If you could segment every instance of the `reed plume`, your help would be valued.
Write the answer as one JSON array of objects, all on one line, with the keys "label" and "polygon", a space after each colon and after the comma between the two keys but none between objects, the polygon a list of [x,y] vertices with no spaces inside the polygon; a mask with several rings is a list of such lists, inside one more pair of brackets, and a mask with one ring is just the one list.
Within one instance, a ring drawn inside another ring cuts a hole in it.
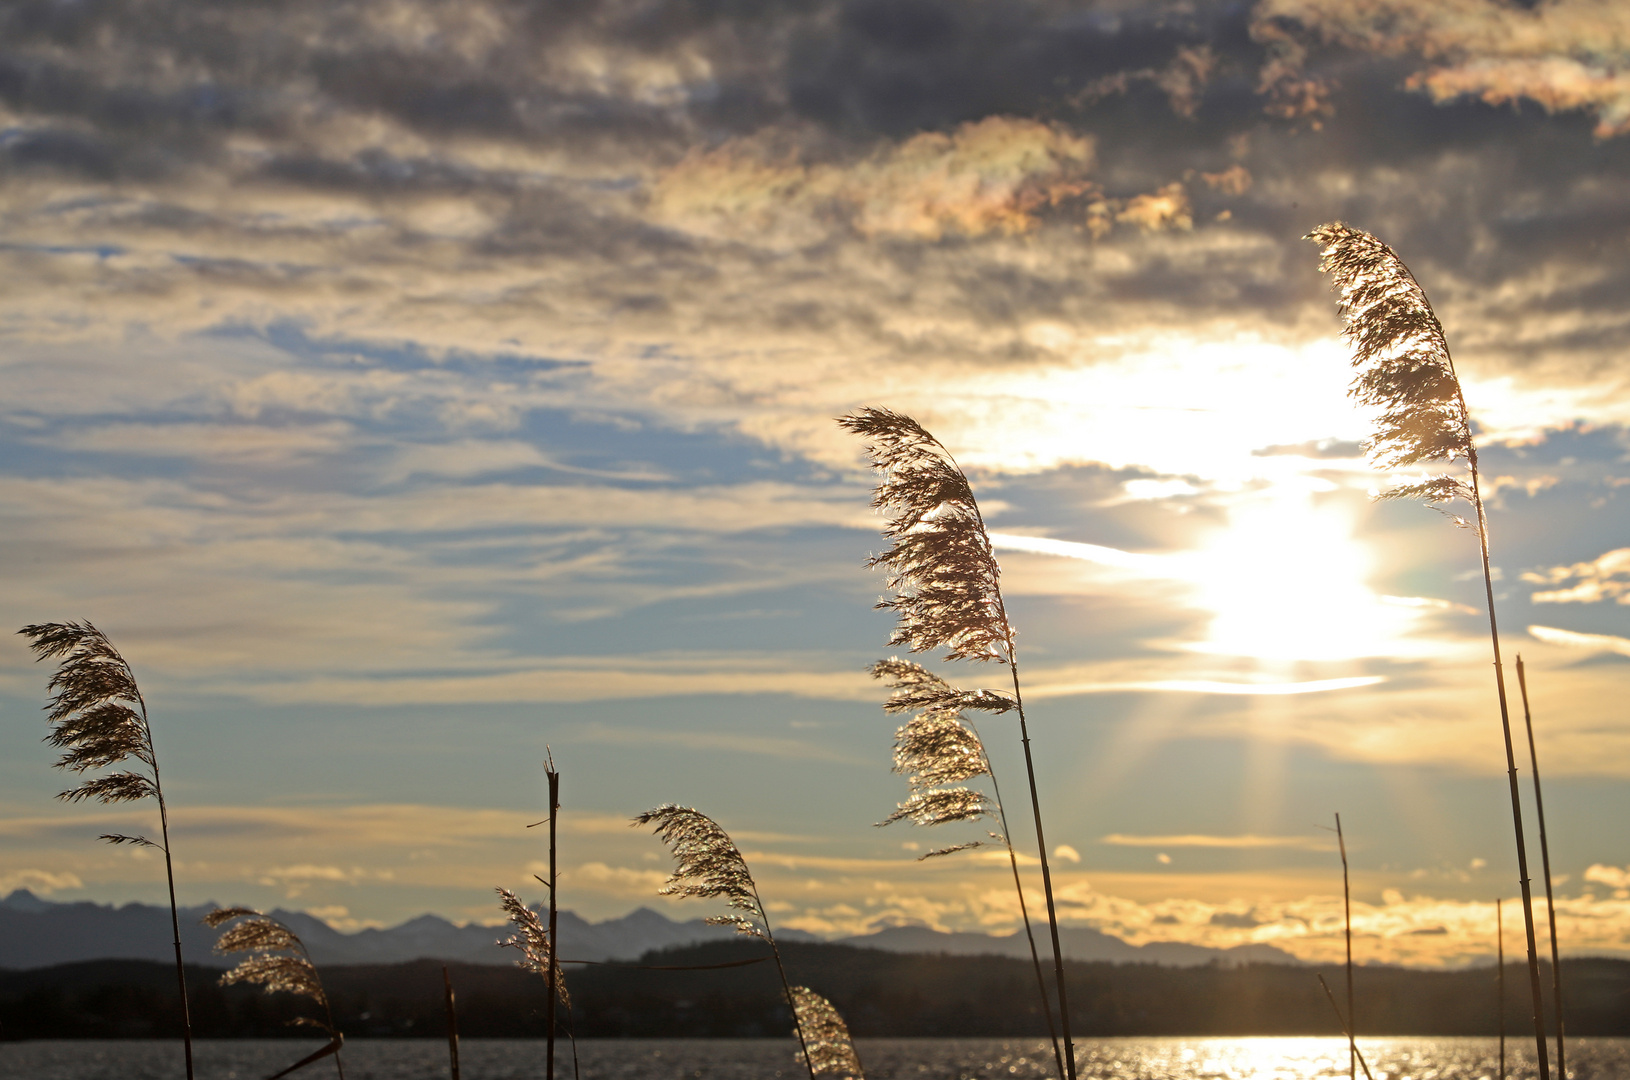
[{"label": "reed plume", "polygon": [[510,890],[498,887],[500,903],[514,928],[512,936],[497,943],[502,947],[516,948],[521,954],[515,965],[544,977],[546,987],[552,987],[554,992],[546,1000],[546,1018],[551,1040],[548,1067],[551,1077],[553,1073],[552,1042],[556,1001],[567,1009],[568,1035],[571,1043],[575,1076],[579,1075],[575,1028],[570,999],[557,951],[553,948],[556,926],[546,927],[535,911]]},{"label": "reed plume", "polygon": [[865,1080],[863,1069],[846,1025],[841,1016],[828,1000],[808,987],[799,986],[790,988],[800,1029],[805,1032],[807,1040],[804,1057],[813,1074],[828,1073],[845,1073],[849,1080]]},{"label": "reed plume", "polygon": [[553,984],[558,1001],[569,1007],[570,999],[563,976],[555,959],[549,933],[536,913],[511,891],[500,886],[497,890],[501,905],[514,929],[510,937],[499,942],[500,946],[518,950],[522,956],[515,961],[515,965],[545,978],[546,985]]},{"label": "reed plume", "polygon": [[766,913],[747,863],[726,831],[707,816],[694,809],[666,803],[636,816],[631,823],[636,826],[653,825],[655,834],[668,845],[675,860],[675,869],[658,894],[689,898],[721,898],[738,914],[709,916],[706,924],[733,926],[738,933],[765,941],[771,948],[804,1060],[812,1080],[817,1069],[809,1038]]},{"label": "reed plume", "polygon": [[308,951],[296,933],[282,921],[247,907],[216,908],[203,918],[203,924],[213,928],[236,922],[222,932],[214,947],[217,954],[251,953],[218,980],[224,986],[242,982],[261,985],[267,993],[285,992],[308,998],[322,1007],[322,1018],[299,1016],[290,1023],[315,1027],[326,1033],[331,1041],[327,1046],[277,1075],[284,1075],[328,1055],[333,1056],[340,1080],[345,1080],[339,1051],[345,1040],[334,1023],[330,1003]]},{"label": "reed plume", "polygon": [[971,486],[949,450],[911,417],[882,408],[864,408],[837,421],[843,428],[868,440],[866,450],[880,476],[871,505],[891,515],[882,531],[892,546],[868,560],[868,566],[885,569],[889,592],[875,607],[894,611],[898,619],[888,644],[908,646],[913,653],[943,649],[948,660],[996,661],[1008,665],[1012,686],[1011,709],[1016,712],[1023,747],[1051,939],[1066,1080],[1075,1080],[1075,1064],[1057,916],[1016,653],[1016,632],[1006,612],[1000,586],[1000,568]]},{"label": "reed plume", "polygon": [[58,794],[69,803],[89,800],[111,803],[154,798],[159,809],[160,843],[139,835],[103,834],[98,838],[113,844],[158,848],[164,854],[172,921],[174,955],[181,1003],[186,1077],[191,1080],[194,1074],[189,1005],[181,950],[173,868],[159,766],[145,702],[130,666],[104,634],[88,621],[26,625],[18,632],[29,639],[37,660],[62,660],[46,687],[52,696],[46,707],[51,731],[44,741],[64,752],[54,766],[75,774],[114,767],[132,759],[141,766],[94,777]]},{"label": "reed plume", "polygon": [[[908,818],[920,826],[994,815],[1002,830],[989,832],[990,839],[1006,847],[1049,1035],[1060,1077],[1065,1075],[1062,1053],[1043,974],[995,771],[974,724],[963,715],[964,708],[1001,714],[1015,708],[1011,696],[992,690],[963,691],[913,661],[892,658],[874,663],[868,670],[875,678],[893,680],[883,708],[887,713],[917,712],[910,721],[895,732],[894,771],[905,775],[912,794],[881,825]],[[928,851],[921,860],[984,846],[985,840],[975,840]],[[983,775],[991,778],[993,798],[987,801],[982,793],[956,785]]]},{"label": "reed plume", "polygon": [[1349,391],[1356,400],[1376,411],[1376,427],[1366,446],[1375,466],[1386,469],[1465,459],[1465,476],[1444,471],[1380,492],[1380,499],[1418,499],[1443,512],[1443,504],[1458,498],[1470,502],[1475,516],[1472,522],[1450,515],[1462,527],[1475,529],[1479,542],[1506,759],[1527,940],[1539,1074],[1545,1080],[1550,1076],[1543,1012],[1537,945],[1509,710],[1502,669],[1490,563],[1487,521],[1479,489],[1478,459],[1471,422],[1443,329],[1422,287],[1392,249],[1371,234],[1338,222],[1317,227],[1305,237],[1321,247],[1320,270],[1332,276],[1356,374]]}]

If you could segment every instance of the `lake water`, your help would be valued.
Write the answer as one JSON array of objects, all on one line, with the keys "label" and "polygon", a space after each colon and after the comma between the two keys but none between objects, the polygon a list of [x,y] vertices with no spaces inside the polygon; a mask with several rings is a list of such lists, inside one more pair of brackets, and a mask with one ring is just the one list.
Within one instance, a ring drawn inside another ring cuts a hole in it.
[{"label": "lake water", "polygon": [[[1313,1080],[1348,1076],[1346,1042],[1333,1038],[1120,1038],[1084,1040],[1077,1045],[1081,1080]],[[582,1040],[579,1055],[583,1080],[793,1080],[807,1075],[793,1057],[790,1040]],[[989,1080],[1052,1076],[1051,1050],[1043,1039],[868,1039],[856,1044],[870,1080]],[[41,1041],[0,1044],[0,1077],[11,1080],[175,1080],[182,1075],[181,1051],[175,1043],[146,1041]],[[1496,1040],[1479,1038],[1400,1038],[1359,1040],[1375,1080],[1496,1080]],[[357,1039],[346,1045],[344,1057],[346,1080],[445,1080],[449,1075],[446,1042],[432,1040]],[[260,1080],[321,1045],[296,1041],[214,1040],[195,1044],[197,1080]],[[544,1050],[541,1040],[465,1040],[461,1045],[462,1080],[534,1080],[543,1076]],[[1585,1038],[1568,1042],[1569,1074],[1577,1080],[1630,1077],[1630,1039]],[[1508,1076],[1515,1080],[1536,1075],[1518,1040],[1508,1043]],[[302,1078],[335,1078],[332,1061],[321,1061],[293,1075]],[[557,1077],[572,1078],[569,1044],[557,1047]]]}]

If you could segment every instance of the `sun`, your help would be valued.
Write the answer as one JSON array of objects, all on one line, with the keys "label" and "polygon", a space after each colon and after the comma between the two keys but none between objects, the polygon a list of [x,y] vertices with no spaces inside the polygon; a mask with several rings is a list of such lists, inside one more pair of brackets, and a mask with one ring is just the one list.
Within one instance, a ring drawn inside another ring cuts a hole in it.
[{"label": "sun", "polygon": [[1275,486],[1234,507],[1227,527],[1218,530],[1189,560],[1191,578],[1199,589],[1199,605],[1213,613],[1206,638],[1185,647],[1194,651],[1269,661],[1337,661],[1396,654],[1418,614],[1390,602],[1367,585],[1376,561],[1370,546],[1353,536],[1353,515],[1331,501],[1317,502],[1312,491]]}]

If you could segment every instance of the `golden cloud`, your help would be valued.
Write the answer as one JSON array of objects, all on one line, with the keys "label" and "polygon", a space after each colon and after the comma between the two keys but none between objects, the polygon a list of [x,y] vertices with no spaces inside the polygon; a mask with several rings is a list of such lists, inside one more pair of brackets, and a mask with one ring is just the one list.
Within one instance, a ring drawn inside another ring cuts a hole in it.
[{"label": "golden cloud", "polygon": [[1304,50],[1283,31],[1285,22],[1297,23],[1325,41],[1385,55],[1417,55],[1438,65],[1413,75],[1406,83],[1411,89],[1424,89],[1438,102],[1474,95],[1494,105],[1531,99],[1547,111],[1588,110],[1597,115],[1596,137],[1605,138],[1630,133],[1630,9],[1611,0],[1559,0],[1531,8],[1473,0],[1443,0],[1430,4],[1394,0],[1265,0],[1253,14],[1253,35],[1270,44],[1270,63],[1263,73],[1264,92],[1298,84]]},{"label": "golden cloud", "polygon": [[1521,577],[1524,582],[1540,585],[1567,586],[1534,592],[1530,599],[1535,603],[1594,603],[1611,598],[1622,604],[1630,604],[1630,548],[1620,548],[1606,553],[1591,561],[1524,572]]},{"label": "golden cloud", "polygon": [[1026,119],[992,117],[963,125],[951,133],[925,132],[850,164],[803,164],[792,153],[774,160],[763,139],[736,139],[714,150],[693,152],[657,180],[650,205],[658,218],[683,225],[702,219],[731,219],[738,225],[758,225],[779,211],[790,210],[843,220],[864,237],[892,236],[936,239],[947,234],[1021,233],[1035,227],[1038,211],[1093,192],[1095,186],[1084,177],[1094,163],[1094,140],[1053,125]]}]

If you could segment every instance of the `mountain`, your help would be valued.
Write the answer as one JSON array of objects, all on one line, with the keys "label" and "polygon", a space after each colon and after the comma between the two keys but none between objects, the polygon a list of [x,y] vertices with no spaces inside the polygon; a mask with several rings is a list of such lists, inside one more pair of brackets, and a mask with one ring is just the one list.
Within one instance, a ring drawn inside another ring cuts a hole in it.
[{"label": "mountain", "polygon": [[[173,960],[172,930],[169,908],[138,903],[115,906],[88,902],[56,903],[40,899],[26,890],[16,890],[0,902],[0,969],[31,969],[81,961],[108,959]],[[285,922],[301,937],[317,964],[390,964],[425,958],[473,963],[508,964],[517,956],[496,943],[509,935],[507,926],[458,925],[428,913],[391,928],[344,933],[309,914],[278,909],[269,913]],[[593,924],[566,910],[557,914],[563,960],[633,960],[647,951],[734,937],[732,928],[708,926],[701,918],[679,923],[645,907],[620,918]],[[201,925],[202,917],[218,905],[212,903],[179,910],[183,953],[188,962],[227,968],[237,960],[211,953],[218,932]],[[787,940],[817,940],[811,935],[790,929],[779,936]]]},{"label": "mountain", "polygon": [[[1300,964],[1295,957],[1273,946],[1254,944],[1219,949],[1178,942],[1153,942],[1139,946],[1095,929],[1080,927],[1060,927],[1060,948],[1068,960],[1156,964],[1177,967],[1190,967],[1218,963],[1233,965],[1252,963]],[[841,939],[837,943],[892,952],[964,956],[983,955],[1029,958],[1029,945],[1021,931],[1005,935],[944,932],[921,926],[898,926]],[[1051,951],[1045,925],[1036,926],[1037,947],[1045,963],[1050,961]]]},{"label": "mountain", "polygon": [[[54,903],[19,889],[0,901],[0,969],[25,970],[75,962],[108,959],[173,960],[169,908],[137,903],[114,906],[90,902]],[[389,964],[424,959],[507,965],[516,955],[496,944],[509,933],[504,926],[457,925],[428,913],[391,928],[344,933],[308,913],[277,910],[270,912],[299,934],[317,964]],[[557,915],[563,960],[632,960],[649,951],[734,938],[732,928],[711,926],[699,919],[679,923],[643,906],[621,918],[592,923],[566,910]],[[1135,946],[1095,929],[1066,927],[1059,932],[1067,959],[1191,966],[1253,962],[1297,963],[1292,956],[1270,946],[1252,945],[1223,950],[1170,942]],[[1028,946],[1021,934],[946,933],[924,927],[898,926],[843,939],[842,944],[897,953],[1028,957]],[[180,909],[183,954],[190,963],[226,967],[236,961],[211,953],[217,934],[200,923],[215,904]],[[819,941],[814,935],[788,928],[777,935],[783,941]],[[1049,951],[1044,937],[1037,940],[1045,958]]]}]

